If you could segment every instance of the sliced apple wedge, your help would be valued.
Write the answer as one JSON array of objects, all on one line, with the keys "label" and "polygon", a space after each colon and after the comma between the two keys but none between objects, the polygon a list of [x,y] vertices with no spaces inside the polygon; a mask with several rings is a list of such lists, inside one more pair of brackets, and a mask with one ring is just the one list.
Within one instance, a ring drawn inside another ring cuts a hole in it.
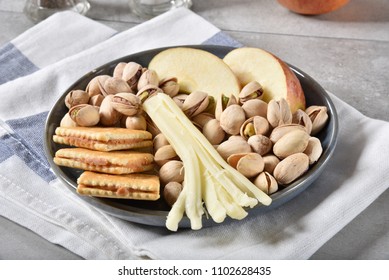
[{"label": "sliced apple wedge", "polygon": [[160,80],[164,78],[172,76],[177,78],[180,86],[180,91],[187,93],[197,90],[205,92],[217,98],[221,94],[228,96],[232,95],[238,96],[240,89],[240,84],[237,78],[229,67],[218,57],[206,51],[192,48],[181,47],[167,49],[161,52],[154,57],[149,64],[148,68],[156,71]]},{"label": "sliced apple wedge", "polygon": [[287,100],[293,113],[299,109],[305,109],[305,97],[299,80],[285,62],[273,54],[258,48],[243,47],[235,49],[228,53],[223,60],[233,71],[243,86],[252,81],[256,81],[261,84],[264,90],[264,101],[268,102],[272,99],[278,100],[284,98]]}]

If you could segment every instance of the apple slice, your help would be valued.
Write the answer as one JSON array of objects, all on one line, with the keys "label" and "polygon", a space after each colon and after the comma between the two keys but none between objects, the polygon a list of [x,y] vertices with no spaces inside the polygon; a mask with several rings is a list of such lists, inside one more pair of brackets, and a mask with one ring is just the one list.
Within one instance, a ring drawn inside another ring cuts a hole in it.
[{"label": "apple slice", "polygon": [[243,86],[252,81],[257,81],[262,85],[264,92],[263,101],[268,102],[272,99],[278,100],[285,97],[291,108],[292,112],[294,112],[298,109],[305,109],[305,97],[299,80],[286,63],[271,53],[258,48],[243,47],[235,49],[228,53],[223,60],[233,71]]},{"label": "apple slice", "polygon": [[238,96],[240,89],[240,84],[237,78],[229,67],[218,57],[206,51],[192,48],[181,47],[167,49],[161,52],[154,57],[149,64],[148,68],[156,71],[160,80],[164,78],[173,76],[177,78],[179,83],[181,92],[189,93],[197,90],[205,92],[216,98],[221,94],[228,96],[233,95]]}]

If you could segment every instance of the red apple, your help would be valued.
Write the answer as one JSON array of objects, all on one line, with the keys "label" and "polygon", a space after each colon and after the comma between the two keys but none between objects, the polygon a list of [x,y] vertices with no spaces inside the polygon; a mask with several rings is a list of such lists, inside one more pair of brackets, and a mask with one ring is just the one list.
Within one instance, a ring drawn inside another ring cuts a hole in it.
[{"label": "red apple", "polygon": [[336,10],[347,4],[350,0],[277,0],[280,4],[292,11],[296,13],[308,15],[317,15],[331,12]]},{"label": "red apple", "polygon": [[286,99],[293,113],[299,109],[305,109],[305,96],[299,80],[294,73],[285,62],[270,52],[257,48],[244,47],[235,49],[228,53],[223,60],[233,71],[243,86],[252,81],[256,81],[260,83],[264,91],[263,99],[266,103],[273,99],[278,100],[282,98]]}]

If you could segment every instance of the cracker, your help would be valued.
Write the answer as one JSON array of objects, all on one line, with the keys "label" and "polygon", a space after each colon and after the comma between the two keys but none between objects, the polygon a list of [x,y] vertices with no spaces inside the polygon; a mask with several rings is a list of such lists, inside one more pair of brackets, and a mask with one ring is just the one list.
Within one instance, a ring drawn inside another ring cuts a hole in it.
[{"label": "cracker", "polygon": [[76,191],[82,195],[87,195],[99,197],[145,200],[157,200],[160,196],[160,188],[159,177],[155,175],[141,174],[117,175],[113,175],[103,174],[86,171],[77,179],[78,186]]},{"label": "cracker", "polygon": [[152,136],[150,132],[142,130],[133,130],[124,128],[110,127],[57,127],[53,136],[53,140],[55,143],[68,145],[102,151],[126,150],[129,149],[143,148],[152,146]]},{"label": "cracker", "polygon": [[72,168],[112,174],[126,174],[142,172],[151,170],[154,166],[153,160],[153,155],[149,153],[130,151],[117,151],[107,152],[97,151],[81,148],[65,148],[57,151],[53,160],[55,164]]}]

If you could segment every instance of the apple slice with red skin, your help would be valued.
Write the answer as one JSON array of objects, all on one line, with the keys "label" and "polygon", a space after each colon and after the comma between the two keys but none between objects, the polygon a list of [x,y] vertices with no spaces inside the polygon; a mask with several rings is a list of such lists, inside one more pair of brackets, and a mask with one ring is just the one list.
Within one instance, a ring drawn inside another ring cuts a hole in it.
[{"label": "apple slice with red skin", "polygon": [[302,109],[304,110],[306,105],[305,100],[305,96],[299,80],[289,66],[274,54],[259,48],[244,47],[235,49],[228,53],[223,60],[233,71],[243,86],[252,81],[257,81],[262,85],[264,92],[263,99],[266,103],[273,99],[278,100],[282,98],[285,98],[289,104],[292,112]]}]

